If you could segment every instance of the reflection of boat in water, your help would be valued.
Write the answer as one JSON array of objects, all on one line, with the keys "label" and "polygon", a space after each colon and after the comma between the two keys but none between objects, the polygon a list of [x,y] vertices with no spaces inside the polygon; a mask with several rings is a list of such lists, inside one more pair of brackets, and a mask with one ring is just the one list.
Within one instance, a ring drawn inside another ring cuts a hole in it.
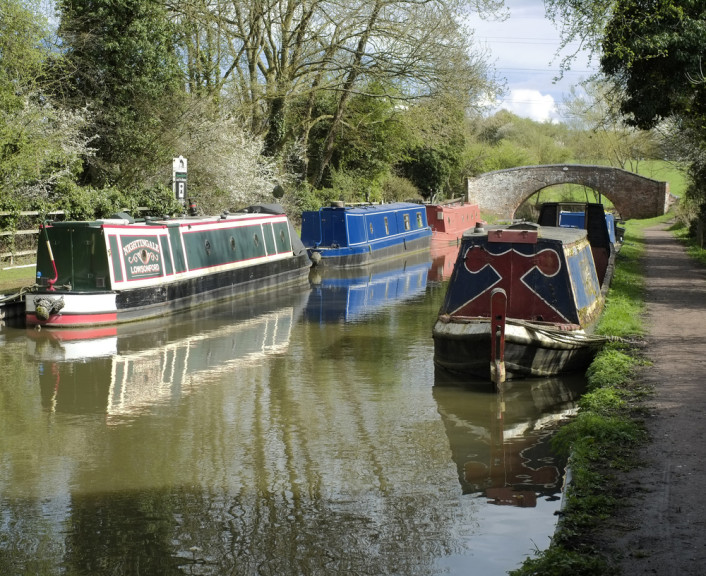
[{"label": "reflection of boat in water", "polygon": [[431,264],[429,252],[419,252],[397,260],[382,262],[355,269],[312,269],[310,280],[312,286],[306,311],[307,318],[311,321],[320,322],[350,321],[359,319],[392,304],[420,295],[424,293]]},{"label": "reflection of boat in water", "polygon": [[301,313],[309,290],[301,290],[270,301],[239,300],[216,307],[189,312],[164,319],[94,329],[28,332],[30,352],[39,360],[40,380],[43,404],[49,409],[72,413],[107,413],[110,417],[135,414],[156,404],[174,402],[208,382],[212,375],[235,371],[237,367],[259,362],[266,356],[283,352],[288,348],[292,326]]},{"label": "reflection of boat in water", "polygon": [[439,282],[450,279],[459,250],[459,245],[438,245],[432,246],[431,255],[432,262],[428,278],[430,282]]},{"label": "reflection of boat in water", "polygon": [[535,506],[538,497],[556,498],[561,491],[565,462],[552,453],[550,441],[559,421],[575,413],[579,396],[585,385],[582,378],[527,380],[522,383],[508,383],[499,395],[490,388],[486,392],[472,391],[442,370],[437,370],[433,394],[444,423],[463,494],[484,494],[495,504],[525,507]]}]

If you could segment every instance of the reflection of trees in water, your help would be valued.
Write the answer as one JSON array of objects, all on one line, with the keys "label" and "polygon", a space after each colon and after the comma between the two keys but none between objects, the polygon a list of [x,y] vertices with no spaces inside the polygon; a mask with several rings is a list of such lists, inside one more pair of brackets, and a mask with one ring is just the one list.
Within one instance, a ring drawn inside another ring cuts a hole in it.
[{"label": "reflection of trees in water", "polygon": [[[38,560],[26,550],[44,549],[42,574],[245,574],[432,574],[435,558],[466,546],[469,506],[461,507],[442,427],[429,402],[429,388],[423,388],[424,408],[409,393],[410,363],[405,345],[381,337],[381,331],[391,335],[402,328],[360,325],[331,332],[310,331],[311,350],[300,337],[292,338],[287,353],[269,355],[264,362],[218,363],[222,370],[208,370],[215,351],[183,380],[190,392],[174,402],[158,403],[123,417],[106,419],[99,411],[106,406],[106,374],[114,379],[127,356],[147,363],[130,375],[150,375],[153,362],[172,373],[172,358],[187,358],[165,344],[149,355],[134,347],[118,362],[104,358],[61,365],[61,390],[49,374],[41,387],[45,419],[55,423],[45,430],[34,420],[34,443],[56,438],[51,453],[65,453],[64,466],[45,469],[46,499],[40,486],[27,500],[14,499],[13,518],[33,517],[10,534],[4,527],[14,523],[6,519],[0,529],[0,574],[33,573]],[[343,345],[352,355],[320,354],[332,341]],[[380,375],[380,355],[390,361],[381,385],[373,384]],[[197,351],[208,354],[208,347],[190,343],[190,361],[198,360]],[[57,507],[49,526],[42,524],[47,505]],[[428,327],[416,315],[410,319],[428,334]],[[125,390],[124,399],[144,397]],[[14,547],[18,551],[9,559],[3,552]],[[36,388],[33,401],[41,408]]]},{"label": "reflection of trees in water", "polygon": [[[0,574],[94,575],[133,574],[293,575],[341,573],[435,575],[435,561],[446,555],[469,553],[482,499],[463,498],[455,465],[456,454],[446,417],[451,416],[468,452],[487,445],[487,435],[479,434],[481,445],[468,447],[478,429],[488,427],[488,411],[473,415],[473,397],[466,394],[445,401],[432,386],[430,323],[443,291],[435,299],[429,291],[409,308],[393,307],[368,322],[327,325],[277,321],[276,330],[293,325],[287,347],[278,348],[276,338],[261,338],[274,353],[235,363],[229,347],[246,353],[255,338],[238,338],[256,324],[244,326],[208,346],[206,338],[189,340],[188,351],[170,336],[151,349],[148,338],[118,342],[120,363],[107,358],[64,363],[59,392],[50,374],[40,387],[35,365],[28,361],[29,391],[16,383],[12,403],[16,416],[2,406],[1,435],[0,490]],[[171,388],[169,400],[151,402],[148,395],[132,393],[129,384],[139,384],[147,389],[158,367],[160,375],[183,374],[179,389]],[[108,378],[117,379],[130,373],[117,416],[105,417]],[[506,424],[525,422],[517,407],[524,395],[506,396]],[[556,390],[547,393],[544,408],[554,406]],[[276,325],[262,322],[264,335]],[[8,496],[6,489],[15,487],[17,495]]]},{"label": "reflection of trees in water", "polygon": [[11,534],[6,532],[0,547],[0,572],[9,575],[27,573],[39,574],[144,575],[156,576],[178,574],[248,575],[257,574],[287,575],[302,574],[394,574],[425,575],[434,573],[433,560],[451,551],[454,542],[439,529],[450,520],[428,496],[408,495],[386,497],[384,505],[378,498],[324,501],[307,497],[292,498],[290,494],[243,492],[239,494],[209,491],[179,489],[174,491],[85,495],[72,498],[70,515],[63,526],[39,526],[33,504],[27,502],[15,503],[12,510],[5,510],[4,520],[28,518],[29,523],[17,522]]}]

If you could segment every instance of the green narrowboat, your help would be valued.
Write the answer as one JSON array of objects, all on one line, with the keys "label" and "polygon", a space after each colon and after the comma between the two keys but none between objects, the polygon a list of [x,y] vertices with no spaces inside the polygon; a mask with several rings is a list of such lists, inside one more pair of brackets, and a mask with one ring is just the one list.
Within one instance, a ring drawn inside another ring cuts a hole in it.
[{"label": "green narrowboat", "polygon": [[46,222],[40,230],[37,260],[37,285],[25,298],[26,325],[70,327],[118,323],[160,316],[198,306],[216,300],[230,298],[291,284],[306,283],[311,264],[307,252],[280,205],[254,205],[241,212],[209,217],[148,218],[136,220],[122,213],[108,219],[93,221]]}]

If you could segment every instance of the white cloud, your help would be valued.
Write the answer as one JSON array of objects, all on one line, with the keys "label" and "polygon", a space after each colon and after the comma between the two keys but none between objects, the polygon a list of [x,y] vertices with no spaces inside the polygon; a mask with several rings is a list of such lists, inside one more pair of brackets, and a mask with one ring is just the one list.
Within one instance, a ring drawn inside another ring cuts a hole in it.
[{"label": "white cloud", "polygon": [[505,109],[521,117],[526,117],[541,122],[558,120],[559,116],[557,105],[554,98],[551,94],[542,94],[539,90],[531,89],[511,89],[509,94],[503,101],[499,102],[497,108]]},{"label": "white cloud", "polygon": [[474,30],[475,42],[488,50],[490,63],[497,71],[498,76],[505,80],[507,93],[496,109],[504,108],[518,115],[541,121],[560,119],[556,106],[573,87],[592,74],[592,68],[589,64],[587,55],[583,54],[573,63],[572,69],[557,81],[561,56],[556,54],[560,44],[560,33],[553,23],[545,18],[544,3],[536,0],[505,0],[510,12],[509,19],[499,22],[482,20],[473,16],[468,23]]}]

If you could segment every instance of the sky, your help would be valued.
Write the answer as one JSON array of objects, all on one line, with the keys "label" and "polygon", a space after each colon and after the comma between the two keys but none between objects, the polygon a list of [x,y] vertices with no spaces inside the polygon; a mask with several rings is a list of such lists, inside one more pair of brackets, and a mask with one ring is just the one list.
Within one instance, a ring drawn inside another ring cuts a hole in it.
[{"label": "sky", "polygon": [[482,20],[474,16],[469,23],[475,31],[476,44],[487,51],[489,62],[495,69],[498,77],[505,80],[507,89],[504,99],[498,102],[497,108],[504,108],[522,117],[527,117],[537,121],[560,121],[559,107],[572,86],[589,77],[598,65],[595,61],[590,65],[586,54],[581,55],[572,65],[572,69],[556,84],[553,79],[558,75],[561,56],[556,56],[560,40],[560,31],[545,15],[543,0],[505,0],[511,16],[507,20],[500,22]]}]

